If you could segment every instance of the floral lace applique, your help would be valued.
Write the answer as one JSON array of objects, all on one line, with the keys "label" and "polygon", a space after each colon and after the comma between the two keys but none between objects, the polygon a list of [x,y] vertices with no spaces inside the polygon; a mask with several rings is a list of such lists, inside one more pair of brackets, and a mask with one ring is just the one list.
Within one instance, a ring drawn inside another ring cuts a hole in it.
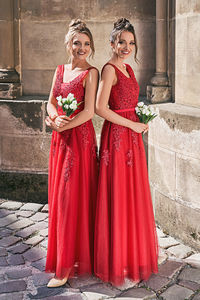
[{"label": "floral lace applique", "polygon": [[117,124],[113,124],[112,126],[113,134],[113,143],[114,147],[118,152],[119,150],[121,141],[121,137],[124,131],[125,131],[125,127],[123,126],[121,126]]},{"label": "floral lace applique", "polygon": [[133,165],[133,150],[132,149],[128,150],[128,151],[126,155],[127,157],[127,161],[126,162],[127,166],[132,167]]},{"label": "floral lace applique", "polygon": [[90,135],[87,122],[82,124],[77,128],[80,130],[82,137],[82,139],[84,146],[87,146],[89,142]]},{"label": "floral lace applique", "polygon": [[133,144],[138,147],[139,145],[139,144],[138,137],[139,139],[138,133],[137,133],[133,131],[131,132],[132,140]]},{"label": "floral lace applique", "polygon": [[101,159],[106,166],[110,165],[109,164],[110,158],[110,154],[108,149],[104,149],[101,153]]},{"label": "floral lace applique", "polygon": [[71,173],[72,168],[74,164],[74,157],[72,149],[68,147],[66,155],[65,162],[66,166],[65,164],[64,180],[67,181],[69,180]]}]

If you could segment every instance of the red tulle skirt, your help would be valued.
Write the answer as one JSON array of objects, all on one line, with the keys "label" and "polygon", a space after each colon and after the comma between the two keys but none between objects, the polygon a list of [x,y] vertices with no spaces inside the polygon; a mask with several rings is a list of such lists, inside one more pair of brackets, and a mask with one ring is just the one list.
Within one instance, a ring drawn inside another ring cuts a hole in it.
[{"label": "red tulle skirt", "polygon": [[75,273],[79,275],[93,272],[94,248],[94,228],[96,201],[98,170],[96,150],[96,141],[94,129],[91,120],[79,126],[61,133],[53,132],[49,160],[49,225],[48,238],[48,245],[46,265],[46,272],[54,272],[58,278],[64,278],[70,270],[70,277]]},{"label": "red tulle skirt", "polygon": [[[148,177],[145,152],[143,143],[142,136],[125,127],[105,121],[102,131],[100,154],[100,169],[97,201],[95,231],[94,266],[95,274],[104,281],[112,282],[115,285],[121,285],[126,277],[134,281],[147,280],[152,273],[158,273],[158,268],[157,264],[158,256],[158,244]],[[138,121],[134,111],[120,113],[124,117],[136,121]]]}]

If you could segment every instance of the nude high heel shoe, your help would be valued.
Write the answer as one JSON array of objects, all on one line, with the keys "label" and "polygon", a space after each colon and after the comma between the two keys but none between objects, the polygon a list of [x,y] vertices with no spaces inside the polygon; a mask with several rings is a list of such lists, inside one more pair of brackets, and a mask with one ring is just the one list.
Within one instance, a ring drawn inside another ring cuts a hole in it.
[{"label": "nude high heel shoe", "polygon": [[53,278],[48,282],[47,287],[58,287],[62,286],[67,282],[68,278],[69,277],[66,277],[62,279],[54,278]]}]

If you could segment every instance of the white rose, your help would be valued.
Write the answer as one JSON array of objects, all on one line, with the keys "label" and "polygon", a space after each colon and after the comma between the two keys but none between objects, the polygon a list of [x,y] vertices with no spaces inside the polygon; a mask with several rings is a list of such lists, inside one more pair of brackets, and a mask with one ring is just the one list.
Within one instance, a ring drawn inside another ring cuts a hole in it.
[{"label": "white rose", "polygon": [[57,102],[62,102],[62,96],[61,95],[55,98],[59,101]]},{"label": "white rose", "polygon": [[144,106],[144,102],[140,102],[136,105],[139,107],[143,107]]},{"label": "white rose", "polygon": [[147,111],[145,108],[143,109],[142,110],[142,114],[144,114],[145,115]]},{"label": "white rose", "polygon": [[69,93],[67,97],[67,100],[71,102],[73,101],[75,97],[74,98],[74,94],[70,93]]},{"label": "white rose", "polygon": [[75,110],[76,110],[77,106],[75,102],[74,104],[74,101],[69,105],[70,109]]},{"label": "white rose", "polygon": [[148,109],[146,112],[147,117],[148,116],[150,115],[150,111]]},{"label": "white rose", "polygon": [[66,103],[64,106],[65,109],[68,109],[69,107],[68,103],[67,105]]},{"label": "white rose", "polygon": [[138,107],[135,108],[136,113],[139,113],[140,111]]},{"label": "white rose", "polygon": [[58,105],[61,106],[62,106],[63,103],[60,101],[58,101]]}]

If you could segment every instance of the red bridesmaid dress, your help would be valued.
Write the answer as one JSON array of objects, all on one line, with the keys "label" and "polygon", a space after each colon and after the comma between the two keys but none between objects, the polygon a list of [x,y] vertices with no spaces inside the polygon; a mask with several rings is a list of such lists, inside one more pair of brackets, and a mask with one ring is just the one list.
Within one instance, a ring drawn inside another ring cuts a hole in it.
[{"label": "red bridesmaid dress", "polygon": [[[105,120],[102,130],[100,152],[100,169],[97,202],[95,232],[94,265],[95,274],[103,280],[111,282],[115,285],[121,285],[126,277],[134,281],[147,280],[151,273],[158,273],[158,268],[157,264],[158,256],[158,244],[148,177],[145,152],[142,137],[142,135],[135,132],[128,128],[110,122]],[[109,64],[114,67],[118,79],[117,84],[112,87],[109,100],[109,107],[118,114],[133,121],[139,121],[135,111],[135,107],[138,101],[139,87],[134,75],[133,71],[129,65],[125,65],[131,78],[126,77],[115,65]]]},{"label": "red bridesmaid dress", "polygon": [[[49,160],[49,184],[48,188],[49,216],[48,247],[46,265],[46,272],[54,272],[58,278],[64,278],[70,269],[70,276],[84,274],[93,272],[94,250],[94,221],[96,201],[97,183],[98,174],[96,137],[92,122],[93,121],[89,120],[81,125],[59,133],[53,130]],[[74,79],[67,83],[63,83],[64,64],[57,67],[57,76],[53,92],[54,97],[61,95],[66,98],[69,93],[73,93],[78,102],[84,101],[84,92],[83,81],[91,68],[84,71]],[[75,115],[83,109],[85,103],[82,103],[74,114]],[[58,114],[65,114],[60,106],[58,106]]]}]

